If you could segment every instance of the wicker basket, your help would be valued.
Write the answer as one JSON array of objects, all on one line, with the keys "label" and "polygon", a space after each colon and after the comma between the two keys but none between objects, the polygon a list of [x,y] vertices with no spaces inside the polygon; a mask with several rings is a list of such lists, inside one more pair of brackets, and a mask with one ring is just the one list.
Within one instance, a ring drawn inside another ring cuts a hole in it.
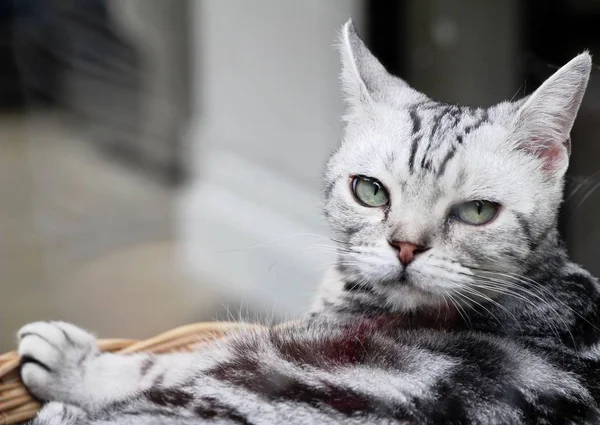
[{"label": "wicker basket", "polygon": [[[143,352],[162,353],[184,351],[190,351],[196,344],[212,340],[242,329],[258,329],[263,328],[258,325],[218,322],[194,324],[180,327],[143,341],[120,339],[98,340],[98,346],[103,351],[125,353]],[[0,425],[18,424],[32,418],[41,407],[27,392],[18,375],[19,358],[17,352],[10,352],[0,356]]]}]

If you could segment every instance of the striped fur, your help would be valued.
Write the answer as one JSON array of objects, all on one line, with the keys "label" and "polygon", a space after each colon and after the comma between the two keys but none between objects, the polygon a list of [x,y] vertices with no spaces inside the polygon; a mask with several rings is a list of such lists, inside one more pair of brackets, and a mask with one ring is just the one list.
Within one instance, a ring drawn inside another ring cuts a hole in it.
[{"label": "striped fur", "polygon": [[[39,322],[25,326],[19,333],[23,381],[38,398],[51,401],[34,421],[35,425],[232,424],[600,424],[600,288],[596,279],[569,259],[557,233],[556,222],[569,151],[569,133],[591,70],[589,54],[578,55],[528,99],[482,109],[433,102],[390,74],[372,56],[348,22],[342,33],[343,85],[349,104],[343,143],[329,161],[325,178],[325,211],[339,246],[339,261],[325,279],[311,315],[294,326],[280,330],[248,331],[202,347],[196,353],[153,356],[146,353],[126,356],[99,353],[92,335],[72,325],[60,322]],[[448,210],[454,203],[474,199],[494,200],[503,206],[497,218],[485,226],[468,226],[448,219]],[[389,192],[390,204],[370,209],[354,201],[349,182],[352,175],[366,175],[380,180]],[[430,248],[405,267],[388,241],[393,239],[425,244]]]}]

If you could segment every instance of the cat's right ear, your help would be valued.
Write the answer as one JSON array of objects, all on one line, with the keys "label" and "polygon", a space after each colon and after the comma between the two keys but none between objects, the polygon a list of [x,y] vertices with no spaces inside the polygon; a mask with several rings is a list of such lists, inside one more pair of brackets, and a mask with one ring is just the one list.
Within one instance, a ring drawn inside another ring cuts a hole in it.
[{"label": "cat's right ear", "polygon": [[391,75],[366,46],[355,30],[352,20],[348,20],[341,30],[340,45],[342,68],[341,78],[343,92],[352,111],[357,112],[361,110],[370,109],[373,103],[380,102],[399,105],[399,104],[412,102],[425,97],[411,88],[401,79]]}]

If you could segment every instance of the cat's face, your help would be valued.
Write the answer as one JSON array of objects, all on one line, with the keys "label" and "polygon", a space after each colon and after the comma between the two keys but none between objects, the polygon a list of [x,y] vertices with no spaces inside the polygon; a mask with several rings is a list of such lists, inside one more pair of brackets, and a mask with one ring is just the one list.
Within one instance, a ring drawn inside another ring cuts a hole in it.
[{"label": "cat's face", "polygon": [[561,201],[563,175],[568,165],[568,136],[587,83],[591,65],[589,55],[583,53],[558,72],[530,98],[514,103],[502,103],[486,110],[437,103],[410,88],[401,80],[389,75],[358,38],[351,25],[344,26],[342,42],[344,68],[342,76],[349,103],[344,140],[328,164],[325,180],[325,212],[340,244],[339,268],[347,281],[368,288],[383,296],[392,307],[403,310],[449,302],[451,297],[458,301],[479,300],[499,294],[500,280],[518,279],[532,263],[537,246],[555,229],[558,208]]}]

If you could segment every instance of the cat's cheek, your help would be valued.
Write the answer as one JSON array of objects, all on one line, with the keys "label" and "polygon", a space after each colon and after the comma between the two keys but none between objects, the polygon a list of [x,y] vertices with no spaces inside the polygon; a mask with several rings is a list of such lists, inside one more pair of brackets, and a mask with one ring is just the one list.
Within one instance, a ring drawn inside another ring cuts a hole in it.
[{"label": "cat's cheek", "polygon": [[502,210],[490,223],[482,225],[471,225],[452,220],[446,227],[443,239],[443,243],[445,247],[445,251],[456,257],[458,261],[479,258],[485,256],[489,256],[496,252],[499,242],[503,242],[507,237],[512,238],[515,234],[514,226],[508,226],[506,222],[506,216],[502,217]]},{"label": "cat's cheek", "polygon": [[334,206],[330,206],[325,209],[325,214],[331,228],[338,232],[346,234],[349,236],[355,236],[361,234],[360,237],[365,238],[372,235],[374,241],[384,230],[385,211],[381,208],[367,208],[359,205],[354,202],[350,204],[339,204]]},{"label": "cat's cheek", "polygon": [[376,275],[382,278],[387,277],[396,276],[400,271],[399,262],[395,256],[382,254],[380,255],[373,256],[369,259],[365,259],[364,263],[362,266],[365,271],[372,275]]}]

